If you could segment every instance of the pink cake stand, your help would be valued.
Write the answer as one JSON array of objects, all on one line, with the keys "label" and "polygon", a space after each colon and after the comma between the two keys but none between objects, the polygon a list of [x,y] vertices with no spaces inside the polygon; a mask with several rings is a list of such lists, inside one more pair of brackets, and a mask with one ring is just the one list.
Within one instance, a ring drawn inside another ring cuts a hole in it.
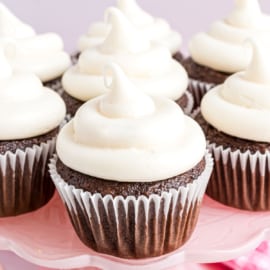
[{"label": "pink cake stand", "polygon": [[203,269],[209,269],[202,265],[197,265],[194,263],[209,263],[230,260],[246,253],[254,249],[264,240],[268,239],[270,235],[270,212],[261,212],[255,213],[233,209],[222,205],[214,201],[207,197],[204,199],[197,227],[191,238],[185,246],[167,255],[152,259],[142,260],[126,260],[100,254],[96,253],[82,244],[74,232],[64,207],[58,195],[56,193],[53,198],[46,206],[39,210],[34,212],[16,217],[6,218],[0,219],[0,249],[13,251],[14,253],[28,261],[43,267],[63,269],[94,267],[106,270],[110,270],[114,269],[121,270],[146,270],[153,269],[157,270],[174,269],[196,270]]}]

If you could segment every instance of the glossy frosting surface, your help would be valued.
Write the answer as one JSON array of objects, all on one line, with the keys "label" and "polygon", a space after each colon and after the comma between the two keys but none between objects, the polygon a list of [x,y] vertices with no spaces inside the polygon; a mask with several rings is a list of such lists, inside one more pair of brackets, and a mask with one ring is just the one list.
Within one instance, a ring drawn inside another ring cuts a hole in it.
[{"label": "glossy frosting surface", "polygon": [[105,69],[106,73],[110,73],[111,77],[105,76],[105,87],[110,89],[108,93],[87,102],[78,110],[75,116],[61,131],[57,140],[57,152],[62,162],[67,166],[82,173],[101,178],[119,181],[156,181],[172,177],[187,171],[197,164],[204,156],[206,144],[202,130],[195,121],[184,115],[177,103],[165,98],[148,96],[138,89],[130,81],[117,64],[111,64]]},{"label": "glossy frosting surface", "polygon": [[83,52],[80,56],[78,64],[69,69],[64,75],[62,81],[64,88],[68,94],[80,100],[85,101],[107,92],[107,88],[103,85],[103,67],[108,62],[115,62],[120,65],[133,83],[143,91],[151,95],[155,95],[164,96],[174,100],[179,99],[186,90],[188,83],[188,79],[186,71],[177,61],[173,60],[169,51],[166,47],[161,46],[146,39],[142,33],[135,27],[130,22],[122,12],[114,7],[107,10],[108,20],[112,27],[107,37],[103,43]]}]

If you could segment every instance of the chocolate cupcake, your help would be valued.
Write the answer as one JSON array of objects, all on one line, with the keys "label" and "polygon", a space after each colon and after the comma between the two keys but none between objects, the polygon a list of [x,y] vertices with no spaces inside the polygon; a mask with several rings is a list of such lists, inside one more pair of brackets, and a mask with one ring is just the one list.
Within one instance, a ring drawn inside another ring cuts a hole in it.
[{"label": "chocolate cupcake", "polygon": [[182,105],[186,113],[190,113],[193,106],[193,100],[191,95],[186,91],[188,83],[187,73],[179,63],[172,58],[167,48],[151,42],[147,39],[132,25],[121,11],[115,8],[111,8],[107,10],[107,16],[111,26],[110,32],[105,40],[102,44],[87,50],[82,53],[77,64],[66,71],[63,77],[62,83],[66,93],[62,96],[66,102],[68,112],[73,116],[80,105],[84,102],[99,95],[104,94],[107,90],[103,83],[103,67],[107,61],[114,61],[120,65],[128,76],[140,89],[148,94],[163,96],[171,99]]},{"label": "chocolate cupcake", "polygon": [[57,91],[61,89],[61,77],[65,70],[69,67],[71,62],[68,54],[63,51],[63,42],[59,35],[54,33],[36,34],[34,29],[22,22],[17,18],[0,2],[1,31],[0,38],[1,36],[2,45],[5,46],[5,53],[11,65],[13,70],[34,73],[40,78],[45,85]]},{"label": "chocolate cupcake", "polygon": [[[158,43],[166,47],[170,50],[171,54],[175,59],[181,63],[184,57],[180,51],[180,47],[182,42],[182,38],[179,33],[171,29],[170,25],[163,19],[159,18],[154,18],[139,7],[135,0],[117,0],[116,6],[141,33],[150,40]],[[91,25],[87,33],[80,37],[78,44],[79,53],[74,53],[74,61],[79,54],[87,49],[95,47],[97,45],[102,44],[110,31],[110,25],[105,22],[96,22]],[[107,15],[105,11],[105,20]]]},{"label": "chocolate cupcake", "polygon": [[82,242],[95,251],[124,258],[147,258],[165,254],[182,246],[189,238],[193,231],[197,221],[201,202],[212,168],[212,162],[210,156],[205,153],[206,142],[201,129],[192,119],[184,115],[180,107],[171,100],[159,97],[149,97],[132,85],[121,69],[116,64],[112,64],[106,69],[112,73],[112,82],[109,86],[108,78],[105,78],[105,85],[111,89],[109,93],[91,100],[84,104],[77,112],[75,116],[60,132],[57,142],[57,152],[59,159],[55,158],[50,165],[51,176],[65,204],[75,230]]},{"label": "chocolate cupcake", "polygon": [[48,88],[44,88],[40,80],[34,74],[19,72],[13,72],[2,51],[0,53],[0,163],[0,217],[14,216],[35,210],[47,203],[54,193],[54,186],[51,182],[47,168],[48,162],[55,150],[55,137],[59,130],[59,126],[65,115],[65,104],[58,94]]},{"label": "chocolate cupcake", "polygon": [[207,194],[216,200],[224,204],[241,209],[254,211],[265,210],[270,210],[270,131],[268,127],[270,116],[270,108],[269,110],[270,98],[269,91],[270,87],[269,72],[270,68],[268,58],[269,53],[265,53],[267,49],[253,41],[253,58],[251,63],[245,71],[237,73],[229,77],[224,84],[218,86],[208,92],[204,97],[201,104],[201,114],[197,114],[196,119],[202,127],[206,135],[208,142],[208,147],[214,156],[215,164],[214,170],[209,183]]},{"label": "chocolate cupcake", "polygon": [[247,38],[252,38],[255,40],[262,38],[269,43],[270,25],[270,18],[261,12],[258,0],[235,0],[235,5],[233,10],[225,19],[214,22],[211,26],[209,31],[205,33],[203,32],[197,34],[190,40],[189,47],[190,57],[185,59],[183,64],[192,80],[189,87],[194,96],[195,104],[199,107],[202,96],[215,85],[223,83],[233,73],[241,71],[247,68],[251,58],[252,52],[249,48],[242,45]]}]

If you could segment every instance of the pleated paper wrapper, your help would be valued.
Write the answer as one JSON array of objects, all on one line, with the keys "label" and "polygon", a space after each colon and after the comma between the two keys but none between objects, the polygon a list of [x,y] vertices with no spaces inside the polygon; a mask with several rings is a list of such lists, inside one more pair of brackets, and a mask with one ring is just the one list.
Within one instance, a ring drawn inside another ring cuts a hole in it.
[{"label": "pleated paper wrapper", "polygon": [[194,101],[193,110],[196,110],[199,106],[200,108],[201,101],[204,95],[211,89],[216,86],[215,84],[198,81],[199,80],[190,79],[189,82],[188,91],[192,94]]},{"label": "pleated paper wrapper", "polygon": [[37,209],[44,205],[49,201],[53,194],[55,189],[50,177],[48,170],[48,163],[54,152],[55,146],[55,138],[39,145],[35,145],[23,151],[17,149],[15,153],[8,151],[3,155],[0,155],[0,216],[2,217],[13,216],[29,212]]},{"label": "pleated paper wrapper", "polygon": [[205,155],[206,167],[202,174],[192,183],[178,189],[172,189],[168,192],[164,192],[160,195],[153,194],[148,197],[142,195],[138,197],[132,196],[125,197],[120,196],[112,197],[110,194],[103,197],[100,193],[92,194],[84,191],[66,183],[61,177],[56,168],[57,157],[55,156],[49,165],[51,176],[62,199],[66,207],[75,230],[77,234],[83,243],[95,251],[123,258],[146,258],[158,256],[165,254],[178,248],[184,244],[190,237],[196,224],[202,199],[212,170],[213,164],[212,157],[208,153]]},{"label": "pleated paper wrapper", "polygon": [[224,149],[223,146],[219,146],[214,143],[209,143],[208,148],[213,155],[214,161],[214,168],[212,176],[211,176],[207,190],[207,194],[214,199],[224,204],[241,209],[253,211],[270,210],[270,152],[261,153],[258,151],[252,154],[250,151],[242,152],[239,150],[233,151],[229,148]]},{"label": "pleated paper wrapper", "polygon": [[177,104],[181,107],[183,111],[186,115],[190,115],[192,113],[194,106],[194,99],[192,95],[189,91],[185,91],[183,95],[187,100],[187,102],[185,106],[181,106],[181,98],[176,101]]}]

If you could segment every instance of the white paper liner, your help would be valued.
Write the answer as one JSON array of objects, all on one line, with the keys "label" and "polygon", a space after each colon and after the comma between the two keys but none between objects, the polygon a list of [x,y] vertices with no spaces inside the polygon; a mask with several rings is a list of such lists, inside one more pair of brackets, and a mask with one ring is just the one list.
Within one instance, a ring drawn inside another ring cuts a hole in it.
[{"label": "white paper liner", "polygon": [[47,167],[48,163],[54,152],[55,148],[55,137],[45,143],[26,148],[24,151],[19,149],[14,153],[8,151],[3,155],[0,154],[0,215],[1,217],[18,215],[35,210],[47,203],[54,193],[54,186],[50,183],[50,179]]},{"label": "white paper liner", "polygon": [[[242,152],[239,150],[232,151],[232,148],[225,148],[221,145],[207,141],[207,146],[214,159],[214,169],[210,179],[206,193],[214,199],[226,205],[244,210],[255,211],[259,211],[270,210],[270,153],[267,149],[264,154],[258,151],[252,154],[249,150]],[[195,118],[200,112],[200,108],[198,108],[192,113],[191,117]]]},{"label": "white paper liner", "polygon": [[153,194],[148,197],[142,195],[137,198],[134,196],[123,197],[118,195],[114,198],[110,195],[103,196],[100,194],[91,194],[66,183],[57,172],[56,167],[57,156],[53,158],[49,166],[52,179],[60,195],[66,206],[77,234],[85,244],[96,251],[126,258],[141,258],[157,256],[161,255],[176,249],[187,241],[196,225],[200,204],[206,188],[213,166],[213,161],[210,154],[206,153],[205,157],[206,163],[204,171],[196,180],[184,187],[180,187],[178,190],[172,189],[168,192],[164,192],[160,195]]},{"label": "white paper liner", "polygon": [[192,95],[194,100],[194,104],[193,109],[200,107],[200,104],[203,96],[211,89],[216,86],[216,84],[208,83],[200,81],[194,79],[190,79],[189,82],[188,90]]},{"label": "white paper liner", "polygon": [[208,143],[208,148],[213,155],[215,162],[215,167],[208,186],[207,193],[210,196],[214,199],[226,205],[246,210],[255,211],[270,210],[270,153],[267,149],[264,154],[257,151],[254,154],[249,151],[242,152],[239,150],[233,151],[229,148],[224,149],[224,146],[218,146],[214,143]]},{"label": "white paper liner", "polygon": [[[184,94],[186,96],[187,100],[187,105],[184,107],[183,108],[181,107],[183,110],[185,114],[190,115],[193,109],[194,105],[194,99],[191,93],[187,91],[185,91]],[[179,102],[180,104],[180,101],[181,97],[178,101],[177,99],[177,102],[180,105]]]}]

